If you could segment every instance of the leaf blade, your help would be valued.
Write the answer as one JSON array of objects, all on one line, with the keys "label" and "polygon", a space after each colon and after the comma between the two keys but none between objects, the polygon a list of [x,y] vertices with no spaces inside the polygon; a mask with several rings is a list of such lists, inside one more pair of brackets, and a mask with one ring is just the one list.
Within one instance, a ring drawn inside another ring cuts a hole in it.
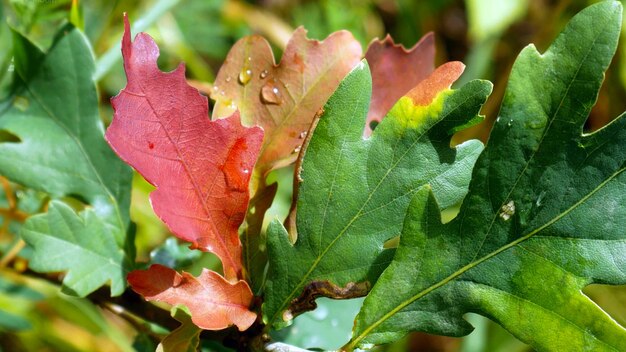
[{"label": "leaf blade", "polygon": [[[60,203],[53,202],[50,208],[53,213],[38,215],[27,220],[23,228],[23,235],[26,242],[35,249],[31,263],[34,270],[41,272],[68,270],[63,282],[66,292],[84,296],[110,281],[112,296],[121,294],[125,286],[124,273],[131,268],[134,255],[133,237],[129,230],[129,217],[131,170],[115,156],[103,139],[103,129],[98,110],[98,96],[92,76],[94,71],[94,58],[86,38],[75,28],[67,25],[60,33],[48,53],[40,53],[32,43],[18,33],[14,33],[15,48],[23,54],[36,55],[25,60],[16,60],[17,88],[7,109],[0,114],[0,131],[8,132],[13,139],[0,142],[0,172],[12,180],[28,187],[48,193],[53,198],[74,197],[87,207],[78,214]],[[63,240],[77,258],[88,259],[99,240],[105,241],[107,250],[96,262],[102,263],[104,269],[89,265],[93,272],[85,272],[79,260],[60,258],[58,262],[49,260],[51,249],[64,250],[58,243]],[[102,234],[103,238],[92,238],[79,223]],[[76,225],[71,228],[61,226],[61,218]],[[86,274],[82,280],[75,277],[76,272]],[[111,247],[110,240],[116,245]]]},{"label": "leaf blade", "polygon": [[239,281],[235,283],[230,283],[218,274],[207,269],[203,269],[202,273],[197,278],[186,272],[179,274],[174,270],[158,264],[153,264],[149,269],[132,271],[128,276],[129,283],[134,290],[142,295],[148,300],[162,301],[174,305],[184,305],[190,310],[194,324],[203,329],[212,330],[220,330],[234,324],[240,331],[244,331],[253,324],[257,315],[247,309],[252,303],[253,296],[249,287],[245,281]]},{"label": "leaf blade", "polygon": [[407,50],[401,45],[397,45],[389,35],[382,40],[374,40],[369,44],[365,57],[372,70],[372,97],[366,123],[364,135],[368,136],[372,133],[371,125],[373,121],[379,122],[400,98],[425,79],[435,70],[434,60],[435,56],[434,33],[428,33],[417,42],[412,48]]},{"label": "leaf blade", "polygon": [[192,247],[215,253],[222,260],[226,277],[233,279],[242,278],[241,245],[238,235],[238,228],[243,220],[249,199],[248,184],[253,167],[256,161],[263,133],[258,127],[246,128],[241,126],[238,115],[212,122],[208,118],[208,100],[185,82],[183,65],[171,73],[164,73],[157,68],[158,47],[148,35],[141,33],[131,42],[128,19],[122,45],[128,79],[128,84],[112,102],[115,110],[115,117],[106,134],[107,141],[122,158],[137,169],[149,182],[158,188],[151,194],[152,205],[157,214],[179,238],[191,242]]},{"label": "leaf blade", "polygon": [[[416,200],[405,222],[405,231],[394,260],[366,301],[356,324],[354,340],[346,347],[350,348],[369,343],[385,343],[392,337],[414,330],[459,336],[469,333],[471,326],[461,318],[468,311],[480,313],[497,321],[522,340],[540,349],[566,348],[604,350],[623,350],[626,331],[580,292],[583,287],[594,282],[619,284],[626,281],[626,276],[619,266],[625,260],[619,253],[626,243],[619,225],[626,216],[626,210],[616,205],[625,200],[626,154],[621,147],[626,143],[625,120],[622,116],[595,134],[582,134],[582,124],[594,103],[606,69],[615,50],[620,29],[622,8],[618,2],[608,1],[591,6],[572,19],[564,31],[544,54],[538,54],[532,46],[523,50],[514,66],[500,116],[493,129],[488,146],[476,165],[469,193],[458,218],[449,224],[442,226],[431,196],[427,213],[420,204],[425,200]],[[413,273],[412,285],[396,286],[402,271]],[[381,308],[381,301],[401,297],[390,307]],[[426,252],[426,248],[445,248],[446,255]],[[558,327],[558,334],[551,330],[538,331],[548,323]],[[434,275],[428,272],[436,264],[438,269]],[[602,25],[593,25],[599,17],[603,19]],[[416,258],[418,250],[424,257]]]},{"label": "leaf blade", "polygon": [[[298,238],[295,245],[290,244],[281,225],[274,223],[268,229],[270,262],[264,311],[268,322],[280,326],[311,306],[295,307],[300,301],[309,302],[308,297],[297,297],[302,292],[335,296],[364,294],[366,291],[349,291],[357,283],[374,282],[388,261],[389,251],[383,251],[382,244],[400,230],[395,219],[400,216],[411,195],[424,184],[438,179],[440,185],[439,194],[449,207],[462,197],[469,179],[469,171],[482,146],[477,140],[464,144],[455,150],[449,148],[449,132],[454,126],[463,125],[475,117],[491,89],[490,83],[475,81],[458,91],[442,90],[430,105],[418,105],[411,96],[402,98],[377,128],[371,139],[362,140],[363,126],[369,105],[365,92],[370,90],[369,72],[364,64],[352,72],[342,83],[326,106],[305,153],[300,179],[297,226]],[[423,84],[427,85],[458,65],[454,63],[443,67]],[[420,162],[422,167],[420,172],[404,172],[416,169]],[[315,287],[323,287],[324,291],[317,293]],[[459,176],[447,178],[447,173]],[[338,265],[342,270],[334,270]]]}]

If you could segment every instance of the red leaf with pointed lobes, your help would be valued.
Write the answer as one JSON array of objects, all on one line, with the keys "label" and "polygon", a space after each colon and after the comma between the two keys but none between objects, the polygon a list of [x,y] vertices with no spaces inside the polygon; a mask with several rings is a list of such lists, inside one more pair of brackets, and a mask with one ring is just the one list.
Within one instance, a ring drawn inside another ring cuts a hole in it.
[{"label": "red leaf with pointed lobes", "polygon": [[430,75],[434,70],[435,49],[433,33],[428,33],[412,48],[408,50],[401,45],[397,45],[389,35],[383,40],[375,40],[371,42],[366,53],[365,57],[370,67],[372,75],[372,96],[364,135],[368,136],[373,132],[369,124],[373,121],[380,122],[395,103],[409,91]]},{"label": "red leaf with pointed lobes", "polygon": [[174,270],[161,265],[155,264],[147,270],[138,270],[131,272],[128,276],[128,281],[134,291],[142,295],[147,301],[159,301],[174,305],[185,305],[189,310],[192,316],[192,321],[200,328],[210,330],[219,330],[235,324],[241,332],[247,329],[256,321],[256,314],[248,309],[253,300],[253,296],[249,287],[245,281],[239,281],[233,285],[215,272],[204,269],[198,278],[186,272],[179,274]]},{"label": "red leaf with pointed lobes", "polygon": [[151,195],[151,202],[155,212],[179,238],[192,243],[192,247],[215,253],[222,261],[226,278],[232,281],[242,277],[241,245],[238,235],[238,228],[244,219],[249,199],[248,185],[253,167],[257,159],[264,132],[258,127],[248,128],[241,125],[238,113],[228,118],[217,121],[208,120],[208,100],[187,84],[184,73],[184,64],[168,74],[160,71],[157,65],[159,50],[151,37],[141,32],[132,43],[128,21],[125,17],[125,31],[122,44],[122,50],[128,85],[112,100],[115,116],[106,134],[106,139],[119,156],[132,166],[157,188]]}]

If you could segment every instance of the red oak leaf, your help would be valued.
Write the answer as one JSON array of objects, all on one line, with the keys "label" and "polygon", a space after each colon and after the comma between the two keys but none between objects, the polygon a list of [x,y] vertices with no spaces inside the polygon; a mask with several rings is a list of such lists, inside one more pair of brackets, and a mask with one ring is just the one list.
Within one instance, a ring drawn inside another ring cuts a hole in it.
[{"label": "red oak leaf", "polygon": [[240,331],[244,331],[252,325],[256,318],[256,314],[248,309],[252,302],[253,296],[249,287],[245,281],[240,281],[234,284],[229,282],[215,272],[204,269],[198,278],[184,271],[181,275],[174,270],[156,263],[147,270],[138,270],[131,272],[128,276],[128,281],[134,291],[142,295],[147,301],[161,301],[173,305],[185,305],[190,311],[194,324],[203,329],[212,330],[223,329],[233,324],[237,326]]},{"label": "red oak leaf", "polygon": [[372,96],[364,135],[368,136],[373,132],[369,124],[373,121],[380,122],[395,103],[409,91],[430,75],[434,70],[435,49],[434,42],[434,37],[433,33],[428,33],[412,48],[408,50],[400,45],[396,45],[389,35],[383,40],[375,40],[371,42],[366,53],[365,57],[369,64],[372,75]]},{"label": "red oak leaf", "polygon": [[238,229],[244,218],[249,200],[248,185],[263,137],[263,131],[257,127],[249,128],[241,126],[238,112],[226,119],[215,121],[208,120],[208,100],[186,83],[184,65],[169,73],[161,72],[157,65],[159,50],[151,37],[141,32],[132,43],[128,21],[125,17],[125,31],[122,43],[122,50],[128,85],[111,101],[116,114],[106,134],[106,139],[119,156],[139,172],[157,188],[151,195],[151,202],[155,212],[179,238],[191,242],[192,247],[215,253],[222,261],[226,278],[232,280],[243,277],[242,270],[241,245],[238,235]]}]

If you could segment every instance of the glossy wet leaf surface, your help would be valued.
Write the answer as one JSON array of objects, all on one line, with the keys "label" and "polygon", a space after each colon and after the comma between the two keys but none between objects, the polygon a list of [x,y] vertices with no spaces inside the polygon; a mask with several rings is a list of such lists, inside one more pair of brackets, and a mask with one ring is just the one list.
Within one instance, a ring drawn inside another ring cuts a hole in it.
[{"label": "glossy wet leaf surface", "polygon": [[626,331],[580,291],[591,283],[622,284],[626,282],[624,254],[626,242],[623,224],[626,219],[626,177],[623,172],[626,167],[626,120],[622,116],[594,134],[582,134],[582,127],[595,101],[606,70],[616,49],[621,23],[622,8],[619,2],[608,1],[591,6],[575,17],[547,51],[540,55],[532,45],[524,49],[514,65],[501,111],[485,150],[477,162],[468,194],[457,218],[446,225],[441,225],[439,208],[428,187],[417,193],[405,220],[402,237],[394,259],[371,292],[356,320],[353,339],[348,348],[389,342],[413,330],[461,337],[473,329],[462,317],[465,312],[477,312],[499,323],[521,340],[540,350],[574,350],[613,351],[626,349]]},{"label": "glossy wet leaf surface", "polygon": [[[268,324],[283,325],[307,307],[290,307],[303,291],[316,294],[315,285],[327,285],[322,294],[328,296],[345,296],[339,288],[348,288],[359,283],[361,292],[351,292],[348,296],[363,295],[388,263],[392,251],[383,250],[383,242],[399,234],[404,213],[411,197],[417,189],[428,183],[437,184],[437,194],[443,207],[451,206],[464,197],[469,179],[469,171],[483,147],[479,141],[470,141],[454,148],[449,148],[451,131],[478,119],[477,112],[492,88],[488,82],[475,81],[457,90],[449,90],[450,77],[461,74],[463,66],[459,63],[449,63],[442,66],[425,81],[397,103],[369,139],[362,139],[363,129],[369,106],[370,74],[366,64],[359,66],[345,79],[326,105],[306,151],[301,170],[297,170],[300,181],[297,209],[297,241],[292,246],[285,230],[278,222],[273,222],[268,229],[270,264],[263,313]],[[436,87],[430,91],[433,100],[424,103],[423,97],[430,86]],[[448,80],[448,85],[436,84]]]}]

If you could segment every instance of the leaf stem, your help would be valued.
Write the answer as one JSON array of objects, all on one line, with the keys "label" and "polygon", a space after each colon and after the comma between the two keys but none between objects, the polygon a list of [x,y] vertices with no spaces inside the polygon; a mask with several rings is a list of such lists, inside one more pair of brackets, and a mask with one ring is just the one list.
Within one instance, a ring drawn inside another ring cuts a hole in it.
[{"label": "leaf stem", "polygon": [[7,266],[19,253],[26,245],[26,243],[21,239],[20,238],[2,258],[0,261],[0,268],[3,268]]}]

